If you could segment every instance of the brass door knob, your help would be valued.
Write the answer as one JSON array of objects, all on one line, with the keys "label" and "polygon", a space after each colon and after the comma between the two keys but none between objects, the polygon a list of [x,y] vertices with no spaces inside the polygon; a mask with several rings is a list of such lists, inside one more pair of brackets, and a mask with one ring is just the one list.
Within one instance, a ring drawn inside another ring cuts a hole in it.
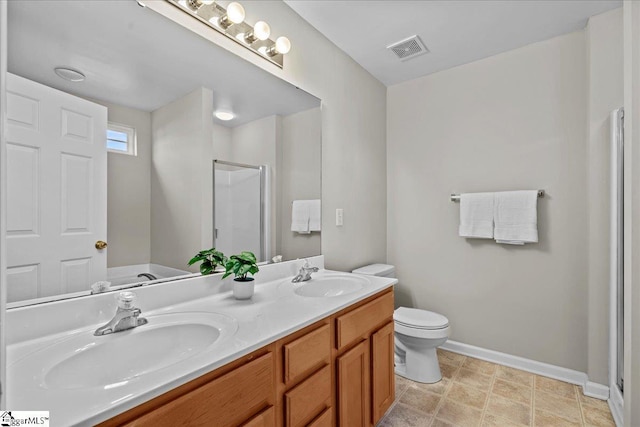
[{"label": "brass door knob", "polygon": [[106,248],[107,247],[107,243],[103,241],[99,240],[95,243],[95,248],[99,250],[102,250]]}]

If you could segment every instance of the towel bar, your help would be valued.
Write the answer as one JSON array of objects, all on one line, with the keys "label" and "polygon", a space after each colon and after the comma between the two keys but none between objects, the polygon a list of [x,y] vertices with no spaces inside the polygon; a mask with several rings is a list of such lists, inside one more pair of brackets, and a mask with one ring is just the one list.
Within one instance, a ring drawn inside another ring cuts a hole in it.
[{"label": "towel bar", "polygon": [[[459,202],[460,200],[460,194],[453,194],[452,192],[451,197],[451,201],[454,202]],[[545,195],[545,190],[538,190],[538,198],[543,198]]]}]

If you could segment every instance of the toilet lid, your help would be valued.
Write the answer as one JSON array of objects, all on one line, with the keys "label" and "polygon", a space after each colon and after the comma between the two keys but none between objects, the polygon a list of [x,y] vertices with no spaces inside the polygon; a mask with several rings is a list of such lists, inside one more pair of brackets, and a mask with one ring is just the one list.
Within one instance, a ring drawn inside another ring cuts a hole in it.
[{"label": "toilet lid", "polygon": [[425,310],[401,307],[394,311],[393,317],[395,322],[408,327],[420,329],[441,329],[448,326],[448,319],[443,315]]}]

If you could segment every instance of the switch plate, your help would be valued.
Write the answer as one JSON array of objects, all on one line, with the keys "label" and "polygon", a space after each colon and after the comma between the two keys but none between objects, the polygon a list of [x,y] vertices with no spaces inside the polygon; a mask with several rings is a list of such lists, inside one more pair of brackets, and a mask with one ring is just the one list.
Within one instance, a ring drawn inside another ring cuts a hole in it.
[{"label": "switch plate", "polygon": [[336,208],[336,226],[343,226],[343,210],[342,208],[338,208],[337,210]]}]

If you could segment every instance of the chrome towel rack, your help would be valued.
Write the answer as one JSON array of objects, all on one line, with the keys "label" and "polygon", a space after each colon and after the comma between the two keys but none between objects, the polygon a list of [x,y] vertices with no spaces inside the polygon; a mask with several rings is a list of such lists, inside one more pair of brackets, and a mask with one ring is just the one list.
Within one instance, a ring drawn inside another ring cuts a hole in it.
[{"label": "chrome towel rack", "polygon": [[[451,201],[454,202],[459,202],[461,197],[460,194],[456,194],[452,193],[451,196]],[[543,198],[545,195],[545,190],[538,190],[538,198]]]}]

